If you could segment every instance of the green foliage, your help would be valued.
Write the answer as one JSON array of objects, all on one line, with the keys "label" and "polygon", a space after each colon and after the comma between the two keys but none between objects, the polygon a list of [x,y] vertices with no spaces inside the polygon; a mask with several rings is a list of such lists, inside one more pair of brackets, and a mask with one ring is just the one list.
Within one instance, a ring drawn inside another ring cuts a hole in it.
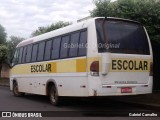
[{"label": "green foliage", "polygon": [[36,30],[32,32],[31,36],[35,36],[48,32],[61,28],[67,26],[71,24],[70,22],[66,22],[60,21],[56,23],[54,23],[46,27],[40,27]]},{"label": "green foliage", "polygon": [[6,33],[4,27],[0,25],[0,44],[4,44],[6,41],[7,34]]},{"label": "green foliage", "polygon": [[7,63],[8,53],[8,47],[6,45],[2,45],[1,43],[0,48],[0,78],[1,80],[1,75],[2,65],[3,63]]},{"label": "green foliage", "polygon": [[133,20],[138,21],[143,24],[146,28],[148,32],[151,39],[152,40],[158,41],[160,44],[160,0],[118,0],[114,2],[110,2],[110,0],[95,0],[94,2],[96,6],[96,8],[92,11],[91,12],[91,16],[96,17],[100,16],[111,17],[119,17]]},{"label": "green foliage", "polygon": [[7,44],[9,51],[9,58],[10,58],[15,50],[15,49],[19,42],[20,43],[23,39],[24,41],[24,38],[16,36],[10,36],[10,38],[7,42]]},{"label": "green foliage", "polygon": [[0,64],[1,64],[5,63],[8,57],[8,47],[5,45],[0,45]]}]

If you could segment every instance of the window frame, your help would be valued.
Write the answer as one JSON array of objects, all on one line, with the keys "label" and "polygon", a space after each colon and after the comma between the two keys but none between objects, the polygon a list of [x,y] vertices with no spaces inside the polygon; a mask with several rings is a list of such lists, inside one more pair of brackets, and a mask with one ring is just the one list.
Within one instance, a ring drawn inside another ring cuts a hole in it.
[{"label": "window frame", "polygon": [[[60,58],[60,52],[61,46],[62,36],[56,36],[58,37],[54,37],[52,41],[51,54],[50,60],[59,60]],[[59,42],[60,40],[59,52],[58,50],[59,53],[58,58],[54,58],[52,57],[53,47],[54,40],[58,38],[60,38]]]},{"label": "window frame", "polygon": [[[46,42],[47,41],[43,40],[39,42],[38,43],[37,54],[36,58],[36,62],[44,61],[44,57],[45,51]],[[38,60],[39,50],[40,43],[43,43],[44,41],[44,47],[42,60]]]},{"label": "window frame", "polygon": [[[80,36],[81,31],[74,31],[76,32],[72,32],[70,35],[70,43],[71,45],[71,40],[73,39],[71,39],[73,34],[77,34],[78,33],[79,34],[78,38],[78,42],[77,42],[79,46]],[[75,48],[77,49],[77,52],[75,56],[70,56],[71,47],[70,49],[69,47],[68,53],[69,51],[68,56],[69,58],[78,57],[79,47]],[[73,48],[72,47],[72,49],[73,49]]]},{"label": "window frame", "polygon": [[[14,52],[14,53],[11,64],[12,64],[12,67],[18,64],[19,56],[18,58],[19,52],[19,48],[16,48]],[[15,57],[15,53],[16,55],[17,59],[16,57],[17,60],[14,60],[15,59],[14,55]],[[13,60],[14,62],[14,63],[13,65]]]},{"label": "window frame", "polygon": [[[140,55],[149,55],[151,54],[150,51],[149,43],[147,37],[146,33],[144,29],[143,25],[135,21],[126,20],[116,19],[111,19],[113,18],[109,19],[99,18],[100,19],[96,19],[95,22],[97,38],[97,44],[113,43],[115,41],[111,41],[108,37],[108,33],[109,34],[107,30],[108,29],[107,26],[112,24],[112,22],[120,25],[120,24],[122,25],[137,26],[137,28],[142,29],[144,30],[140,32],[143,32],[143,37],[147,38],[146,39],[146,42],[143,41],[143,43],[147,43],[146,49],[135,49],[137,46],[135,48],[131,47],[131,50],[129,47],[123,48],[113,49],[115,48],[106,49],[105,47],[101,48],[97,47],[98,51],[98,53],[109,52],[117,54],[123,54]],[[99,24],[103,24],[101,22],[105,23],[104,24],[104,28],[103,27],[98,28],[100,27],[98,26],[103,26]],[[102,36],[97,32],[99,31],[103,32]],[[123,42],[118,42],[120,41],[116,42],[121,44]],[[103,28],[103,29],[101,29],[99,28]],[[133,41],[134,40],[130,41],[133,42]],[[127,40],[126,44],[128,42]],[[125,46],[124,43],[123,45]],[[121,28],[123,28],[122,26]],[[104,41],[103,39],[104,37]],[[103,30],[105,31],[102,31]]]},{"label": "window frame", "polygon": [[[22,58],[23,58],[23,51],[24,51],[24,47],[21,47],[19,48],[19,53],[18,54],[19,56],[18,56],[18,61],[17,64],[21,64],[22,63]],[[22,53],[21,53],[21,56],[20,56],[20,50],[22,49]],[[21,58],[20,57],[21,57]]]},{"label": "window frame", "polygon": [[[27,46],[23,46],[22,60],[21,60],[21,64],[22,64],[26,62]],[[24,56],[24,50],[25,50],[25,56]],[[26,50],[25,49],[26,48]],[[24,57],[24,59],[23,58]],[[23,61],[24,60],[24,61]]]},{"label": "window frame", "polygon": [[[79,45],[80,43],[81,33],[84,32],[86,32],[87,36],[86,34],[86,45],[88,41],[87,37],[88,39],[88,32],[85,28],[84,30],[81,30],[80,32],[79,41]],[[78,48],[78,57],[87,56],[87,47],[86,50],[86,54],[84,55],[80,55],[79,52],[80,48]]]},{"label": "window frame", "polygon": [[63,39],[62,41],[62,39],[63,37],[67,37],[67,35],[69,39],[68,44],[70,44],[71,36],[70,38],[71,33],[64,35],[61,37],[60,46],[59,59],[64,59],[69,58],[69,52],[70,48],[67,48],[67,56],[65,57],[61,57],[62,44]]},{"label": "window frame", "polygon": [[[51,60],[52,50],[52,48],[53,38],[48,38],[50,39],[45,40],[45,45],[44,52],[43,61],[46,61]],[[46,50],[45,52],[47,46],[47,42],[48,42],[51,41],[51,43],[50,54],[49,59],[45,59],[45,54]]]},{"label": "window frame", "polygon": [[[37,59],[38,54],[39,44],[37,41],[36,43],[32,44],[32,48],[31,57],[30,63],[31,61],[31,63],[38,62]],[[37,49],[35,61],[32,61],[33,48],[34,45],[37,45]]]},{"label": "window frame", "polygon": [[[25,63],[31,63],[32,54],[33,44],[27,44],[29,45],[25,45],[27,46],[26,53],[25,62]],[[28,52],[27,54],[28,46],[31,46],[31,52],[30,61],[28,62],[26,60],[27,60],[27,56]],[[24,47],[24,46],[23,45],[23,47]]]}]

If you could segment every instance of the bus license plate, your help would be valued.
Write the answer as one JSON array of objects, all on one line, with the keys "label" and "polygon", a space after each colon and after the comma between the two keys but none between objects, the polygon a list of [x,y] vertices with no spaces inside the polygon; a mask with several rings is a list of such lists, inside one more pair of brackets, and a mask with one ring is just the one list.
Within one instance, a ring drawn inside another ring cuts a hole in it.
[{"label": "bus license plate", "polygon": [[121,88],[121,93],[132,93],[132,88],[130,87],[125,87]]}]

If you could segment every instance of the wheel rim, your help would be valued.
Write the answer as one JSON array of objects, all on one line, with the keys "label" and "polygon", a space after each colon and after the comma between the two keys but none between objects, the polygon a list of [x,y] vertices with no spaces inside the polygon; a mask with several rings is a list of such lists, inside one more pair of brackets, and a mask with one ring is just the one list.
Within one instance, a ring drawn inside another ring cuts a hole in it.
[{"label": "wheel rim", "polygon": [[56,93],[55,89],[52,89],[51,94],[51,100],[54,104],[56,101]]},{"label": "wheel rim", "polygon": [[17,85],[16,87],[15,85],[14,92],[17,96],[19,93]]}]

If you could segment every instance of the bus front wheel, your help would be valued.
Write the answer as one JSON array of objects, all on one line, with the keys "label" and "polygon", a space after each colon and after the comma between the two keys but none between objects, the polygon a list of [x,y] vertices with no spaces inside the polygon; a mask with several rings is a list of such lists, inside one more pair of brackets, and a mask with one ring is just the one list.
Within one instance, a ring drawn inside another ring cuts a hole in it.
[{"label": "bus front wheel", "polygon": [[19,92],[18,88],[18,84],[16,83],[14,83],[13,86],[13,92],[14,96],[19,97],[23,96],[24,94],[25,93]]},{"label": "bus front wheel", "polygon": [[56,106],[60,105],[60,97],[58,96],[58,92],[55,86],[53,84],[52,87],[50,89],[50,93],[49,97],[50,95],[50,100],[51,104],[52,104]]}]

